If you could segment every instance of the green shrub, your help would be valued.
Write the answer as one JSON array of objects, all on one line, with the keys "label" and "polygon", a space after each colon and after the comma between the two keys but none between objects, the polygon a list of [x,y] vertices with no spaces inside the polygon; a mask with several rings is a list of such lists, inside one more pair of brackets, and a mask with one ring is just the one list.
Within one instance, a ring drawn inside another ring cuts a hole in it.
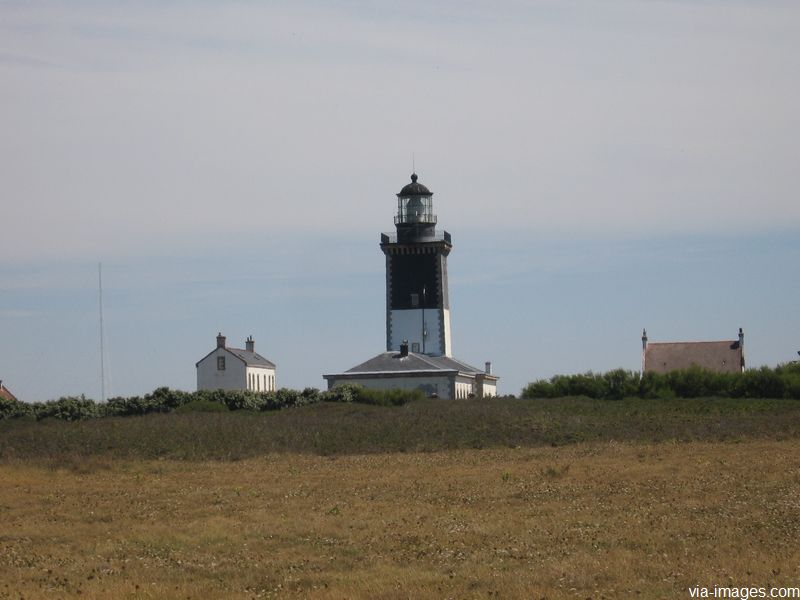
[{"label": "green shrub", "polygon": [[747,370],[743,375],[743,384],[745,397],[752,398],[784,398],[784,379],[774,370],[767,367],[763,367],[756,370]]},{"label": "green shrub", "polygon": [[603,374],[596,374],[590,371],[584,374],[568,375],[557,375],[548,380],[538,380],[525,387],[522,392],[522,398],[530,399],[537,398],[554,398],[578,396],[583,396],[595,399],[621,399],[625,397],[639,395],[639,374],[621,369],[617,369]]},{"label": "green shrub", "polygon": [[247,390],[228,390],[223,393],[223,402],[229,410],[234,411],[238,410],[259,411],[266,400],[261,394]]},{"label": "green shrub", "polygon": [[521,395],[522,399],[551,398],[555,398],[555,388],[551,382],[546,380],[537,380],[537,381],[530,383],[522,390]]},{"label": "green shrub", "polygon": [[95,402],[82,395],[79,397],[63,397],[57,400],[33,404],[33,410],[37,420],[41,420],[47,418],[54,418],[69,421],[74,421],[98,417],[102,413]]},{"label": "green shrub", "polygon": [[624,398],[637,396],[639,392],[640,382],[639,374],[629,371],[620,368],[610,371],[603,375],[603,379],[605,384],[605,398],[619,400]]},{"label": "green shrub", "polygon": [[169,412],[191,401],[192,399],[192,394],[178,390],[172,390],[167,387],[160,387],[144,397],[145,401],[152,411],[157,412]]},{"label": "green shrub", "polygon": [[362,386],[354,384],[341,384],[335,386],[333,389],[321,394],[321,400],[328,402],[338,402],[349,403],[355,401]]},{"label": "green shrub", "polygon": [[225,404],[211,400],[201,398],[192,400],[180,406],[173,411],[176,413],[181,413],[202,412],[206,413],[211,412],[228,412],[228,408]]},{"label": "green shrub", "polygon": [[379,390],[373,389],[369,389],[361,387],[356,392],[356,397],[353,402],[381,406],[399,406],[404,405],[411,401],[424,399],[426,397],[424,391],[417,389],[411,390],[399,389]]},{"label": "green shrub", "polygon": [[33,414],[33,409],[32,405],[17,400],[0,397],[0,420],[25,417]]},{"label": "green shrub", "polygon": [[584,396],[597,399],[618,399],[637,396],[644,399],[694,398],[702,397],[800,399],[800,363],[789,363],[772,369],[768,367],[748,370],[743,373],[718,373],[695,366],[662,374],[649,372],[640,377],[636,372],[617,369],[598,376],[592,372],[574,375],[557,375],[548,380],[538,380],[527,385],[522,392],[522,397],[527,399],[540,398],[559,398],[573,396]]}]

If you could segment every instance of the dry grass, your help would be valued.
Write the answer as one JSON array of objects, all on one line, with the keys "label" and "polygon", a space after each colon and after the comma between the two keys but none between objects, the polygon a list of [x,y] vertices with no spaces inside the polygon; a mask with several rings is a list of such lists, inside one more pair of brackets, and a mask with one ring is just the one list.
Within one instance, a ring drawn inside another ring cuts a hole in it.
[{"label": "dry grass", "polygon": [[236,462],[116,461],[101,457],[54,470],[23,461],[0,464],[0,597],[163,598],[240,598],[263,597],[360,598],[515,598],[682,598],[690,585],[797,585],[800,566],[800,440],[739,443],[581,444],[558,448],[467,450],[326,457],[283,453]]}]

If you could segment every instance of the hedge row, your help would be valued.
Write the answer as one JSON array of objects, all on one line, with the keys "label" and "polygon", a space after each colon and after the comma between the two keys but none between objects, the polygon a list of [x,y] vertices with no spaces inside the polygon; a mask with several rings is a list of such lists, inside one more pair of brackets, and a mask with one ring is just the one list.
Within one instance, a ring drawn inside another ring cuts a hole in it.
[{"label": "hedge row", "polygon": [[726,397],[735,398],[775,398],[800,399],[800,363],[790,363],[773,368],[764,367],[739,373],[718,373],[695,367],[670,372],[666,374],[647,373],[642,376],[637,372],[618,369],[601,374],[589,373],[574,375],[557,375],[548,380],[538,380],[529,384],[522,391],[522,398],[555,398],[569,396],[585,396],[597,399],[620,399],[626,397],[639,397],[645,399],[668,398]]},{"label": "hedge row", "polygon": [[184,412],[193,410],[204,411],[221,410],[270,411],[322,402],[350,402],[388,406],[402,405],[410,401],[423,398],[424,394],[418,390],[369,390],[360,386],[347,384],[338,386],[333,390],[322,392],[315,388],[307,388],[301,391],[283,388],[273,392],[231,391],[223,390],[188,392],[161,387],[144,396],[115,397],[102,404],[84,397],[66,397],[42,403],[28,403],[0,398],[0,419],[17,418],[34,418],[38,420],[53,418],[71,421],[101,417],[142,415],[150,413]]}]

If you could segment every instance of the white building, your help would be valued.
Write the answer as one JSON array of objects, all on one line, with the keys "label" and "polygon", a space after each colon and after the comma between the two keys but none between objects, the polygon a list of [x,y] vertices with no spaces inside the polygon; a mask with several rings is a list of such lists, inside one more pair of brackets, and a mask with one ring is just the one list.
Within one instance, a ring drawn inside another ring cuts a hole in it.
[{"label": "white building", "polygon": [[216,339],[217,344],[215,349],[196,363],[197,375],[197,390],[235,390],[272,391],[276,390],[276,365],[262,356],[255,352],[254,343],[252,336],[246,340],[246,349],[226,347],[226,337],[219,333]]},{"label": "white building", "polygon": [[452,352],[447,265],[447,259],[452,248],[451,235],[446,231],[436,231],[437,217],[433,211],[432,192],[417,180],[417,175],[412,173],[411,180],[397,195],[398,209],[394,219],[396,232],[382,234],[380,246],[386,261],[386,351],[344,372],[323,375],[330,389],[338,384],[352,383],[375,389],[420,389],[430,396],[449,399],[496,397],[498,376],[492,374],[490,362],[483,371],[454,358]]}]

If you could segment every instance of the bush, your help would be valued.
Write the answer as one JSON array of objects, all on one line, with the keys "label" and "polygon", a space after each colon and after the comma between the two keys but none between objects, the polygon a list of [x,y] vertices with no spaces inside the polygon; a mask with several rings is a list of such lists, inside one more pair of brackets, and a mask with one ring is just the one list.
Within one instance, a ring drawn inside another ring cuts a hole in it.
[{"label": "bush", "polygon": [[409,390],[405,389],[392,389],[382,390],[366,388],[356,384],[341,384],[326,392],[319,393],[319,400],[327,402],[357,403],[380,406],[400,406],[412,401],[424,399],[426,395],[422,390],[418,389]]},{"label": "bush", "polygon": [[223,393],[223,402],[230,411],[240,410],[259,411],[268,399],[261,394],[246,390],[228,390]]},{"label": "bush", "polygon": [[94,418],[100,415],[100,411],[94,401],[82,395],[79,397],[63,397],[57,400],[44,403],[34,403],[33,410],[37,420],[41,420],[47,418],[55,418],[69,421],[73,421]]},{"label": "bush", "polygon": [[167,387],[159,387],[150,394],[146,395],[144,399],[147,405],[155,412],[168,412],[192,401],[192,394],[178,390],[172,390]]},{"label": "bush", "polygon": [[33,414],[33,409],[32,405],[17,400],[0,397],[0,420],[25,417]]},{"label": "bush", "polygon": [[776,370],[770,369],[766,366],[756,370],[748,370],[743,375],[743,380],[744,396],[750,398],[783,398],[784,394],[784,380]]},{"label": "bush", "polygon": [[411,401],[425,399],[425,394],[422,390],[416,389],[412,390],[396,389],[383,390],[369,389],[361,387],[356,391],[356,397],[354,401],[358,403],[382,406],[399,406],[404,405]]},{"label": "bush", "polygon": [[569,375],[557,375],[548,380],[538,380],[525,387],[522,392],[522,398],[530,399],[535,398],[551,398],[581,396],[597,399],[621,399],[625,397],[638,395],[640,385],[639,374],[621,369],[617,369],[604,374],[595,374],[590,371],[584,374]]},{"label": "bush", "polygon": [[320,394],[322,400],[328,402],[338,402],[349,403],[355,401],[362,386],[351,384],[341,384],[336,386],[331,390]]},{"label": "bush", "polygon": [[706,397],[800,399],[800,363],[790,363],[773,369],[766,367],[748,370],[743,373],[719,373],[694,366],[687,369],[671,371],[665,374],[647,373],[640,377],[637,373],[617,368],[600,376],[591,372],[575,375],[557,375],[548,380],[538,380],[527,385],[522,392],[522,397],[527,399],[581,396],[598,399],[618,399],[637,396],[644,399],[693,398]]},{"label": "bush", "polygon": [[603,377],[605,385],[605,398],[610,399],[620,400],[626,397],[638,396],[640,385],[640,379],[639,374],[622,369],[617,369],[606,373]]},{"label": "bush", "polygon": [[205,399],[195,399],[175,409],[174,413],[206,412],[204,413],[224,412],[228,412],[228,409],[225,404],[211,400]]}]

